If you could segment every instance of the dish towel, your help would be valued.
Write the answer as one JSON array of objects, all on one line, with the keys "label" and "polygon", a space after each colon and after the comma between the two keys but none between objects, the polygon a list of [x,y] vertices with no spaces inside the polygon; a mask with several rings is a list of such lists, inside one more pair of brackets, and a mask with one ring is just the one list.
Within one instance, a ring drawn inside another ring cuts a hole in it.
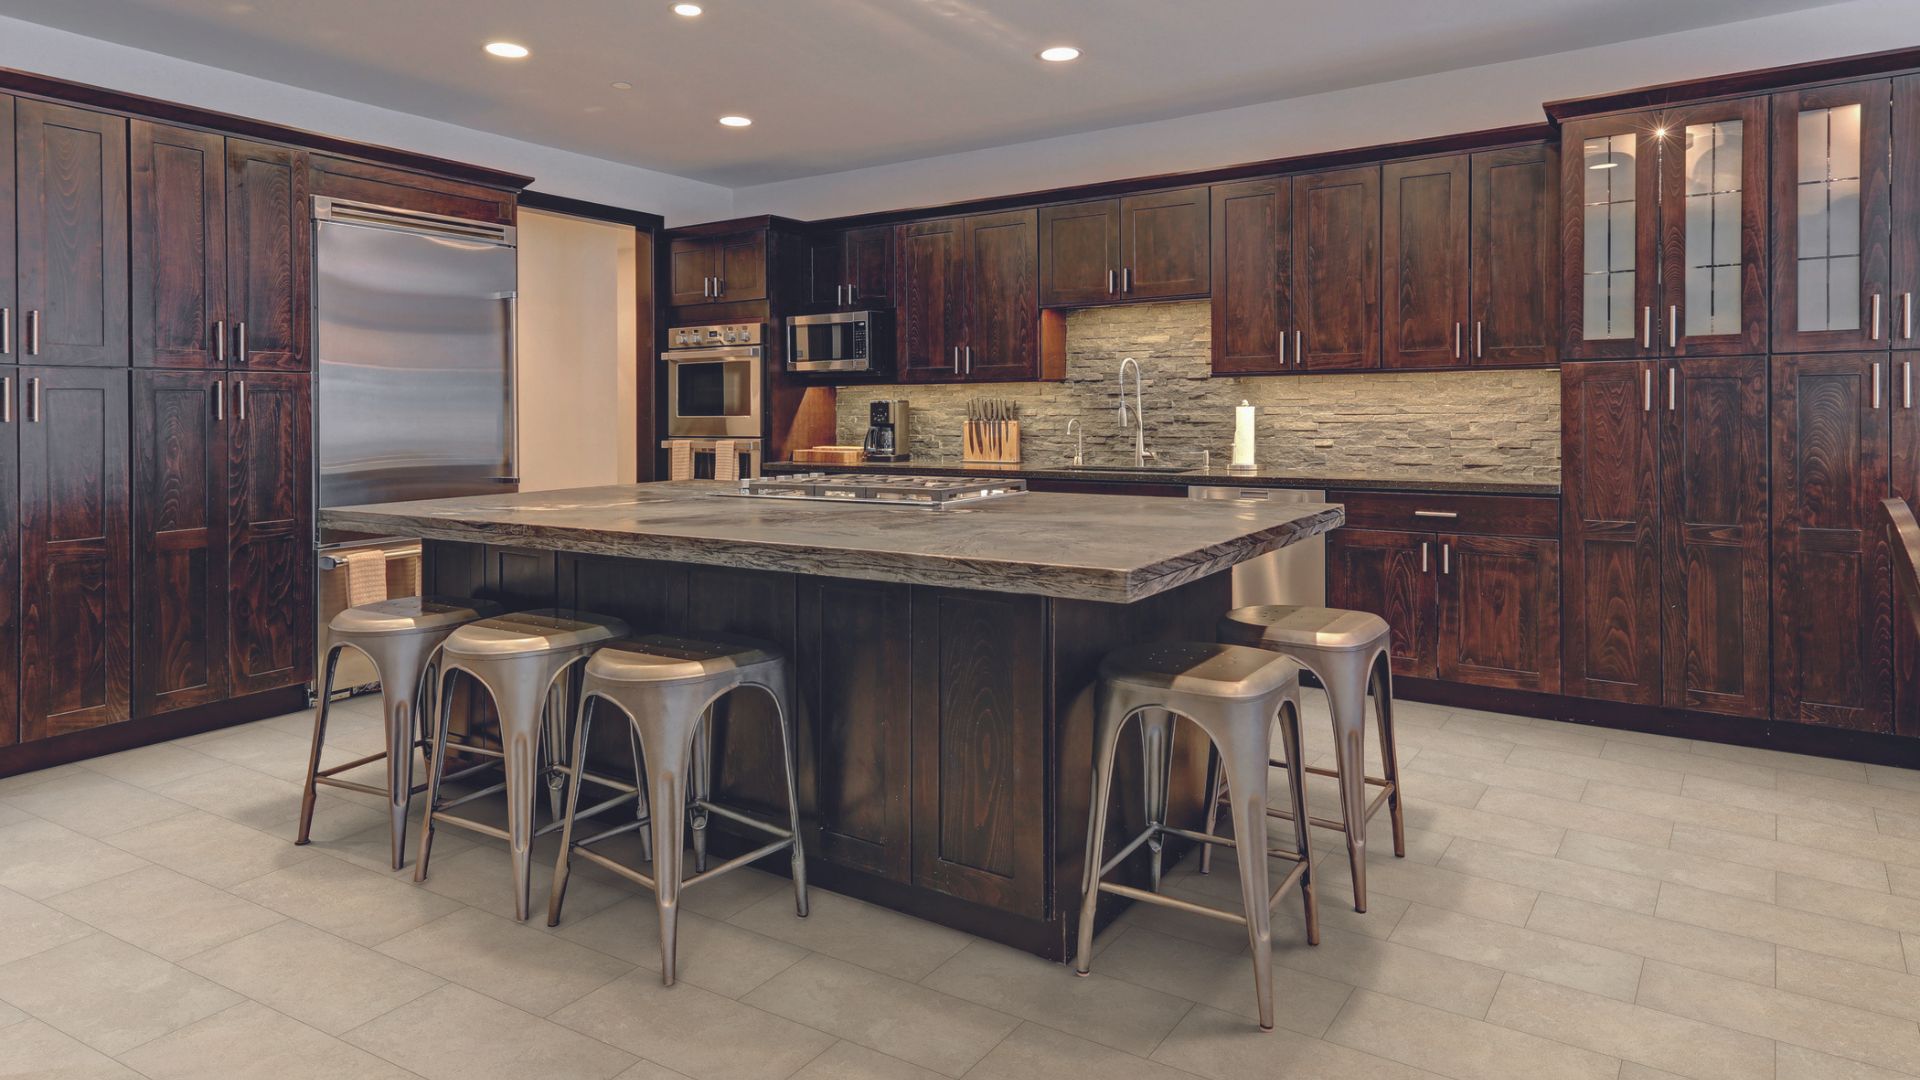
[{"label": "dish towel", "polygon": [[738,481],[740,477],[739,453],[733,440],[717,440],[714,445],[715,460],[714,475],[715,480]]},{"label": "dish towel", "polygon": [[669,440],[669,480],[691,480],[694,475],[691,443],[687,440]]}]

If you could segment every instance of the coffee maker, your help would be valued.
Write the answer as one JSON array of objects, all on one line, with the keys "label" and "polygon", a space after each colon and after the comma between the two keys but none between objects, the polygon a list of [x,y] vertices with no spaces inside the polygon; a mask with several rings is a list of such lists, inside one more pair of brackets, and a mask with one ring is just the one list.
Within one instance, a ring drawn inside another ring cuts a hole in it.
[{"label": "coffee maker", "polygon": [[871,462],[894,462],[908,460],[908,402],[904,399],[884,399],[871,402],[869,410],[869,427],[863,443],[864,459]]}]

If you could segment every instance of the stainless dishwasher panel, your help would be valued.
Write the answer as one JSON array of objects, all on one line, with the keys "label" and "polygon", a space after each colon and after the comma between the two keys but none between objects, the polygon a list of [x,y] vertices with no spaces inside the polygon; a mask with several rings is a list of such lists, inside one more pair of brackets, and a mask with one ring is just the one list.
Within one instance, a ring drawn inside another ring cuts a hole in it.
[{"label": "stainless dishwasher panel", "polygon": [[[1233,605],[1280,604],[1322,607],[1326,601],[1326,538],[1322,533],[1233,567]],[[1325,490],[1239,487],[1223,485],[1189,486],[1188,498],[1209,501],[1241,500],[1295,503],[1326,502]]]}]

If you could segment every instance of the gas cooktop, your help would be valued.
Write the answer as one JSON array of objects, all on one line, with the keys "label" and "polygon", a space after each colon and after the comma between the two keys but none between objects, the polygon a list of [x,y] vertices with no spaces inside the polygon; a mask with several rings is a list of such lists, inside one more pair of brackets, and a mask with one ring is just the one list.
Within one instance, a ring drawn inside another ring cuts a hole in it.
[{"label": "gas cooktop", "polygon": [[1026,493],[1026,481],[1019,479],[990,479],[934,476],[807,473],[741,480],[738,489],[714,493],[734,497],[774,498],[832,502],[914,506],[937,509]]}]

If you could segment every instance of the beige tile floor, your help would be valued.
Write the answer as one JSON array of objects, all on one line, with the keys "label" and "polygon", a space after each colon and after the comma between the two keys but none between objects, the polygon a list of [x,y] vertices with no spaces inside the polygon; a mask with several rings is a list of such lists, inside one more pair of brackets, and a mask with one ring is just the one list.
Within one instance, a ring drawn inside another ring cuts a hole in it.
[{"label": "beige tile floor", "polygon": [[[1372,911],[1351,912],[1344,852],[1333,834],[1318,836],[1324,940],[1306,947],[1293,898],[1275,909],[1279,1031],[1256,1031],[1245,939],[1235,927],[1138,906],[1100,939],[1092,978],[977,939],[815,889],[811,918],[795,920],[784,880],[749,871],[687,894],[679,987],[660,987],[652,899],[610,875],[578,869],[562,927],[514,923],[498,845],[443,829],[426,885],[389,871],[377,799],[325,793],[311,847],[290,845],[309,720],[304,713],[0,781],[0,1077],[91,1077],[766,1078],[1393,1078],[1877,1080],[1920,1072],[1920,773],[1410,704],[1400,713],[1410,852],[1396,861],[1380,826],[1370,867]],[[331,752],[340,761],[378,746],[378,708],[363,699],[341,707]],[[1174,869],[1170,892],[1235,904],[1232,879]],[[1322,760],[1329,749],[1323,701],[1309,693],[1309,748]],[[1310,801],[1331,806],[1331,791],[1316,781]]]}]

